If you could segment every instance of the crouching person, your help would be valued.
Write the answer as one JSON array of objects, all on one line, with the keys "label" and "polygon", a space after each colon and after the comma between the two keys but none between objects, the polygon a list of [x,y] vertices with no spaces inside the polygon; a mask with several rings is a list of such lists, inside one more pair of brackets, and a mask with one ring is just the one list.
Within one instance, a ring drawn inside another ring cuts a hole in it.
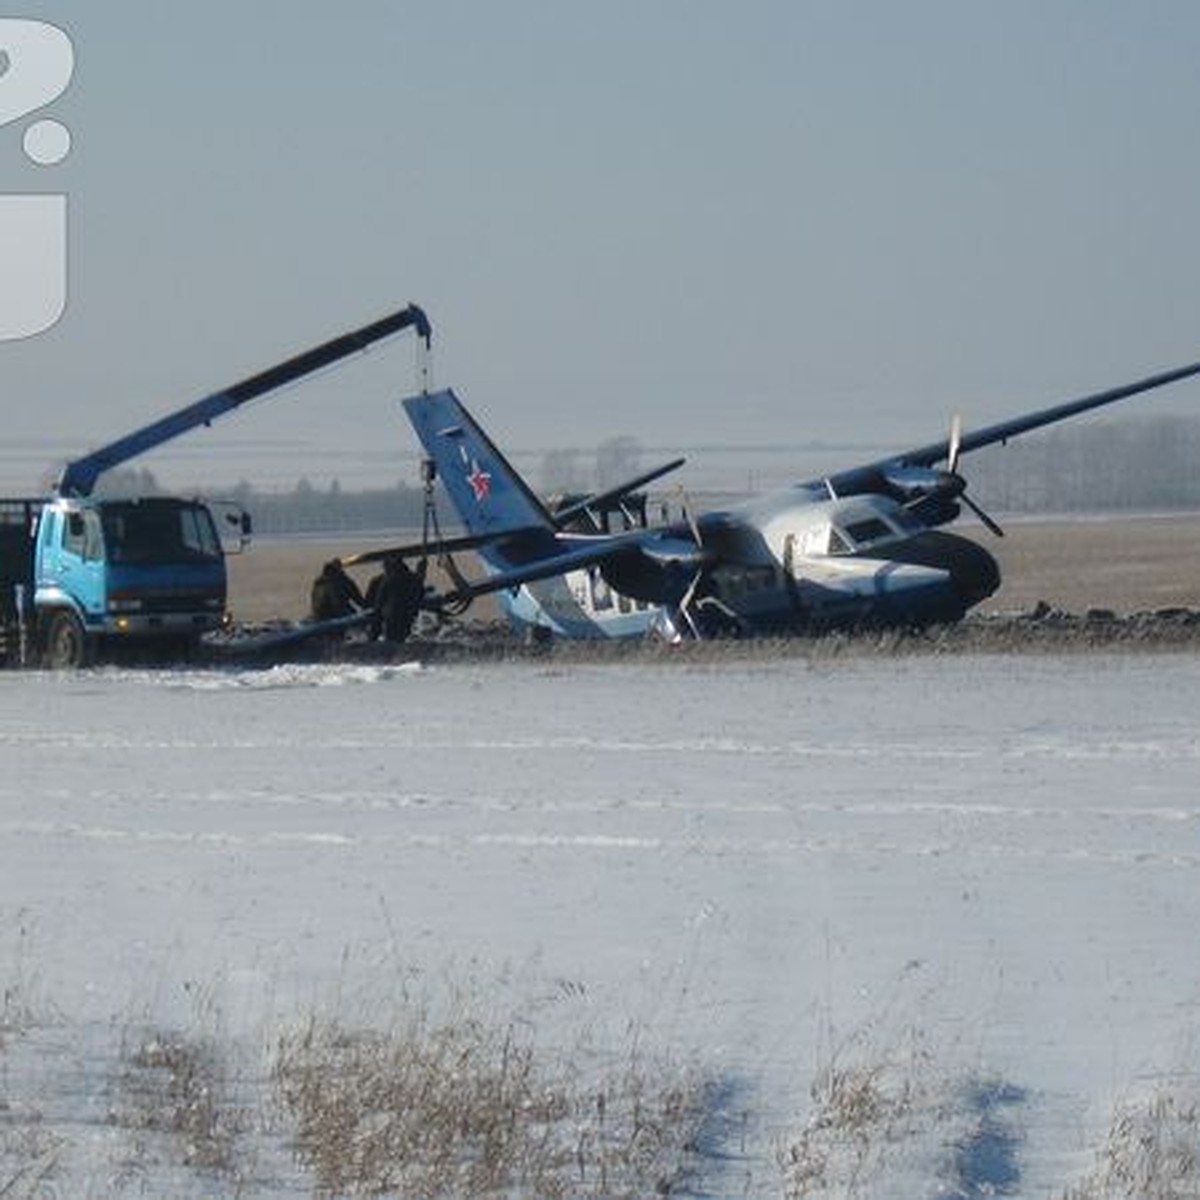
[{"label": "crouching person", "polygon": [[367,608],[367,602],[354,581],[347,573],[339,560],[333,559],[325,563],[320,575],[313,582],[310,595],[310,606],[312,619],[317,622],[350,616]]}]

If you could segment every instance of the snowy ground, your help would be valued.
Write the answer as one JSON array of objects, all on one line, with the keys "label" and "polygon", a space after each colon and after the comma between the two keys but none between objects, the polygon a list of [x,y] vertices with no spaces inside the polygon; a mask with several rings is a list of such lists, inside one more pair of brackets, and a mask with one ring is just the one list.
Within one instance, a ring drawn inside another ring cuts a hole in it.
[{"label": "snowy ground", "polygon": [[[1075,655],[681,664],[318,665],[259,671],[12,673],[0,677],[0,979],[5,989],[0,1061],[3,1170],[63,1195],[222,1194],[154,1155],[139,1157],[113,1119],[121,1053],[138,1031],[207,1026],[232,1042],[268,1048],[281,1028],[317,1010],[368,1023],[416,981],[466,981],[549,1039],[579,1036],[618,1055],[631,1036],[694,1066],[718,1086],[697,1195],[784,1196],[789,1182],[777,1161],[814,1116],[813,1086],[835,1071],[868,1070],[909,1107],[850,1187],[828,1162],[829,1195],[1054,1197],[1093,1165],[1115,1107],[1164,1085],[1195,1096],[1200,966],[1193,941],[1200,914],[1200,659],[1189,655]],[[278,1129],[261,1137],[252,1181],[239,1194],[306,1194],[311,1188]]]}]

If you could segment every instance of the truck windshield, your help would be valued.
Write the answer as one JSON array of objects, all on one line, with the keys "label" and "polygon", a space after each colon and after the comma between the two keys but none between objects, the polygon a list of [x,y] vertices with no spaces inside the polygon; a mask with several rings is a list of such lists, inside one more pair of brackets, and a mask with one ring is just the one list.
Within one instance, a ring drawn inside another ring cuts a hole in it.
[{"label": "truck windshield", "polygon": [[109,504],[104,507],[103,524],[106,545],[110,561],[116,563],[143,564],[204,562],[221,559],[219,541],[208,510],[201,505],[191,504],[142,502]]}]

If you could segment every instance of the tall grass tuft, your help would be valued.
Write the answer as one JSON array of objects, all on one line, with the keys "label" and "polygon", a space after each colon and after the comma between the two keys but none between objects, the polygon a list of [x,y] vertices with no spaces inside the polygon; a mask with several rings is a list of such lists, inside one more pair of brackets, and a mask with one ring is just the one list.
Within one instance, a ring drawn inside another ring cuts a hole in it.
[{"label": "tall grass tuft", "polygon": [[322,1193],[396,1194],[417,1198],[534,1195],[544,1198],[670,1195],[684,1178],[703,1107],[702,1089],[656,1064],[643,1064],[635,1053],[621,1069],[597,1081],[581,1066],[540,1053],[520,1026],[465,1017],[439,1024],[417,1010],[400,1026],[387,1032],[356,1030],[314,1020],[280,1040],[274,1070],[277,1093],[295,1129],[295,1148]]},{"label": "tall grass tuft", "polygon": [[1197,1200],[1200,1196],[1200,1101],[1180,1097],[1160,1087],[1145,1102],[1124,1104],[1116,1112],[1094,1170],[1062,1193],[1062,1200]]},{"label": "tall grass tuft", "polygon": [[129,1032],[122,1049],[119,1067],[113,1076],[109,1123],[128,1132],[135,1140],[135,1158],[145,1159],[150,1153],[144,1142],[145,1135],[153,1135],[182,1165],[212,1174],[233,1175],[237,1169],[236,1141],[249,1125],[249,1115],[238,1105],[222,1047],[209,1039],[176,1032],[155,1030]]}]

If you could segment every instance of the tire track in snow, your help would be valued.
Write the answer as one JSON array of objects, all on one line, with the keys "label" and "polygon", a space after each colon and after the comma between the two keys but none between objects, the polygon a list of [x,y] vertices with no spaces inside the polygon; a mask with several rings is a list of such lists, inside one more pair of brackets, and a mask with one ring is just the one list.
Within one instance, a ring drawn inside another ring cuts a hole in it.
[{"label": "tire track in snow", "polygon": [[1125,866],[1200,870],[1200,853],[1133,848],[1112,850],[1070,846],[1061,848],[974,842],[904,842],[830,837],[796,838],[755,838],[642,835],[598,832],[555,833],[542,831],[485,832],[465,835],[435,832],[363,833],[328,830],[269,830],[263,831],[139,829],[60,822],[12,821],[0,824],[0,837],[158,845],[166,844],[219,847],[266,848],[293,845],[337,848],[458,850],[475,849],[636,851],[726,858],[791,859],[806,856],[850,858],[942,858],[1056,862],[1103,866]]},{"label": "tire track in snow", "polygon": [[[1081,819],[1173,826],[1200,821],[1200,809],[1171,805],[1046,805],[964,801],[912,800],[825,801],[693,800],[675,796],[656,798],[618,796],[601,800],[485,793],[442,795],[426,789],[407,793],[391,790],[336,790],[290,791],[222,788],[181,791],[173,789],[168,798],[151,787],[141,796],[127,788],[41,790],[42,799],[89,806],[98,805],[201,807],[220,806],[377,811],[460,812],[465,809],[487,812],[587,815],[658,813],[686,815],[882,817],[897,820],[916,818],[977,820],[981,822],[1075,822]],[[29,796],[23,789],[0,788],[0,805],[14,805]]]}]

